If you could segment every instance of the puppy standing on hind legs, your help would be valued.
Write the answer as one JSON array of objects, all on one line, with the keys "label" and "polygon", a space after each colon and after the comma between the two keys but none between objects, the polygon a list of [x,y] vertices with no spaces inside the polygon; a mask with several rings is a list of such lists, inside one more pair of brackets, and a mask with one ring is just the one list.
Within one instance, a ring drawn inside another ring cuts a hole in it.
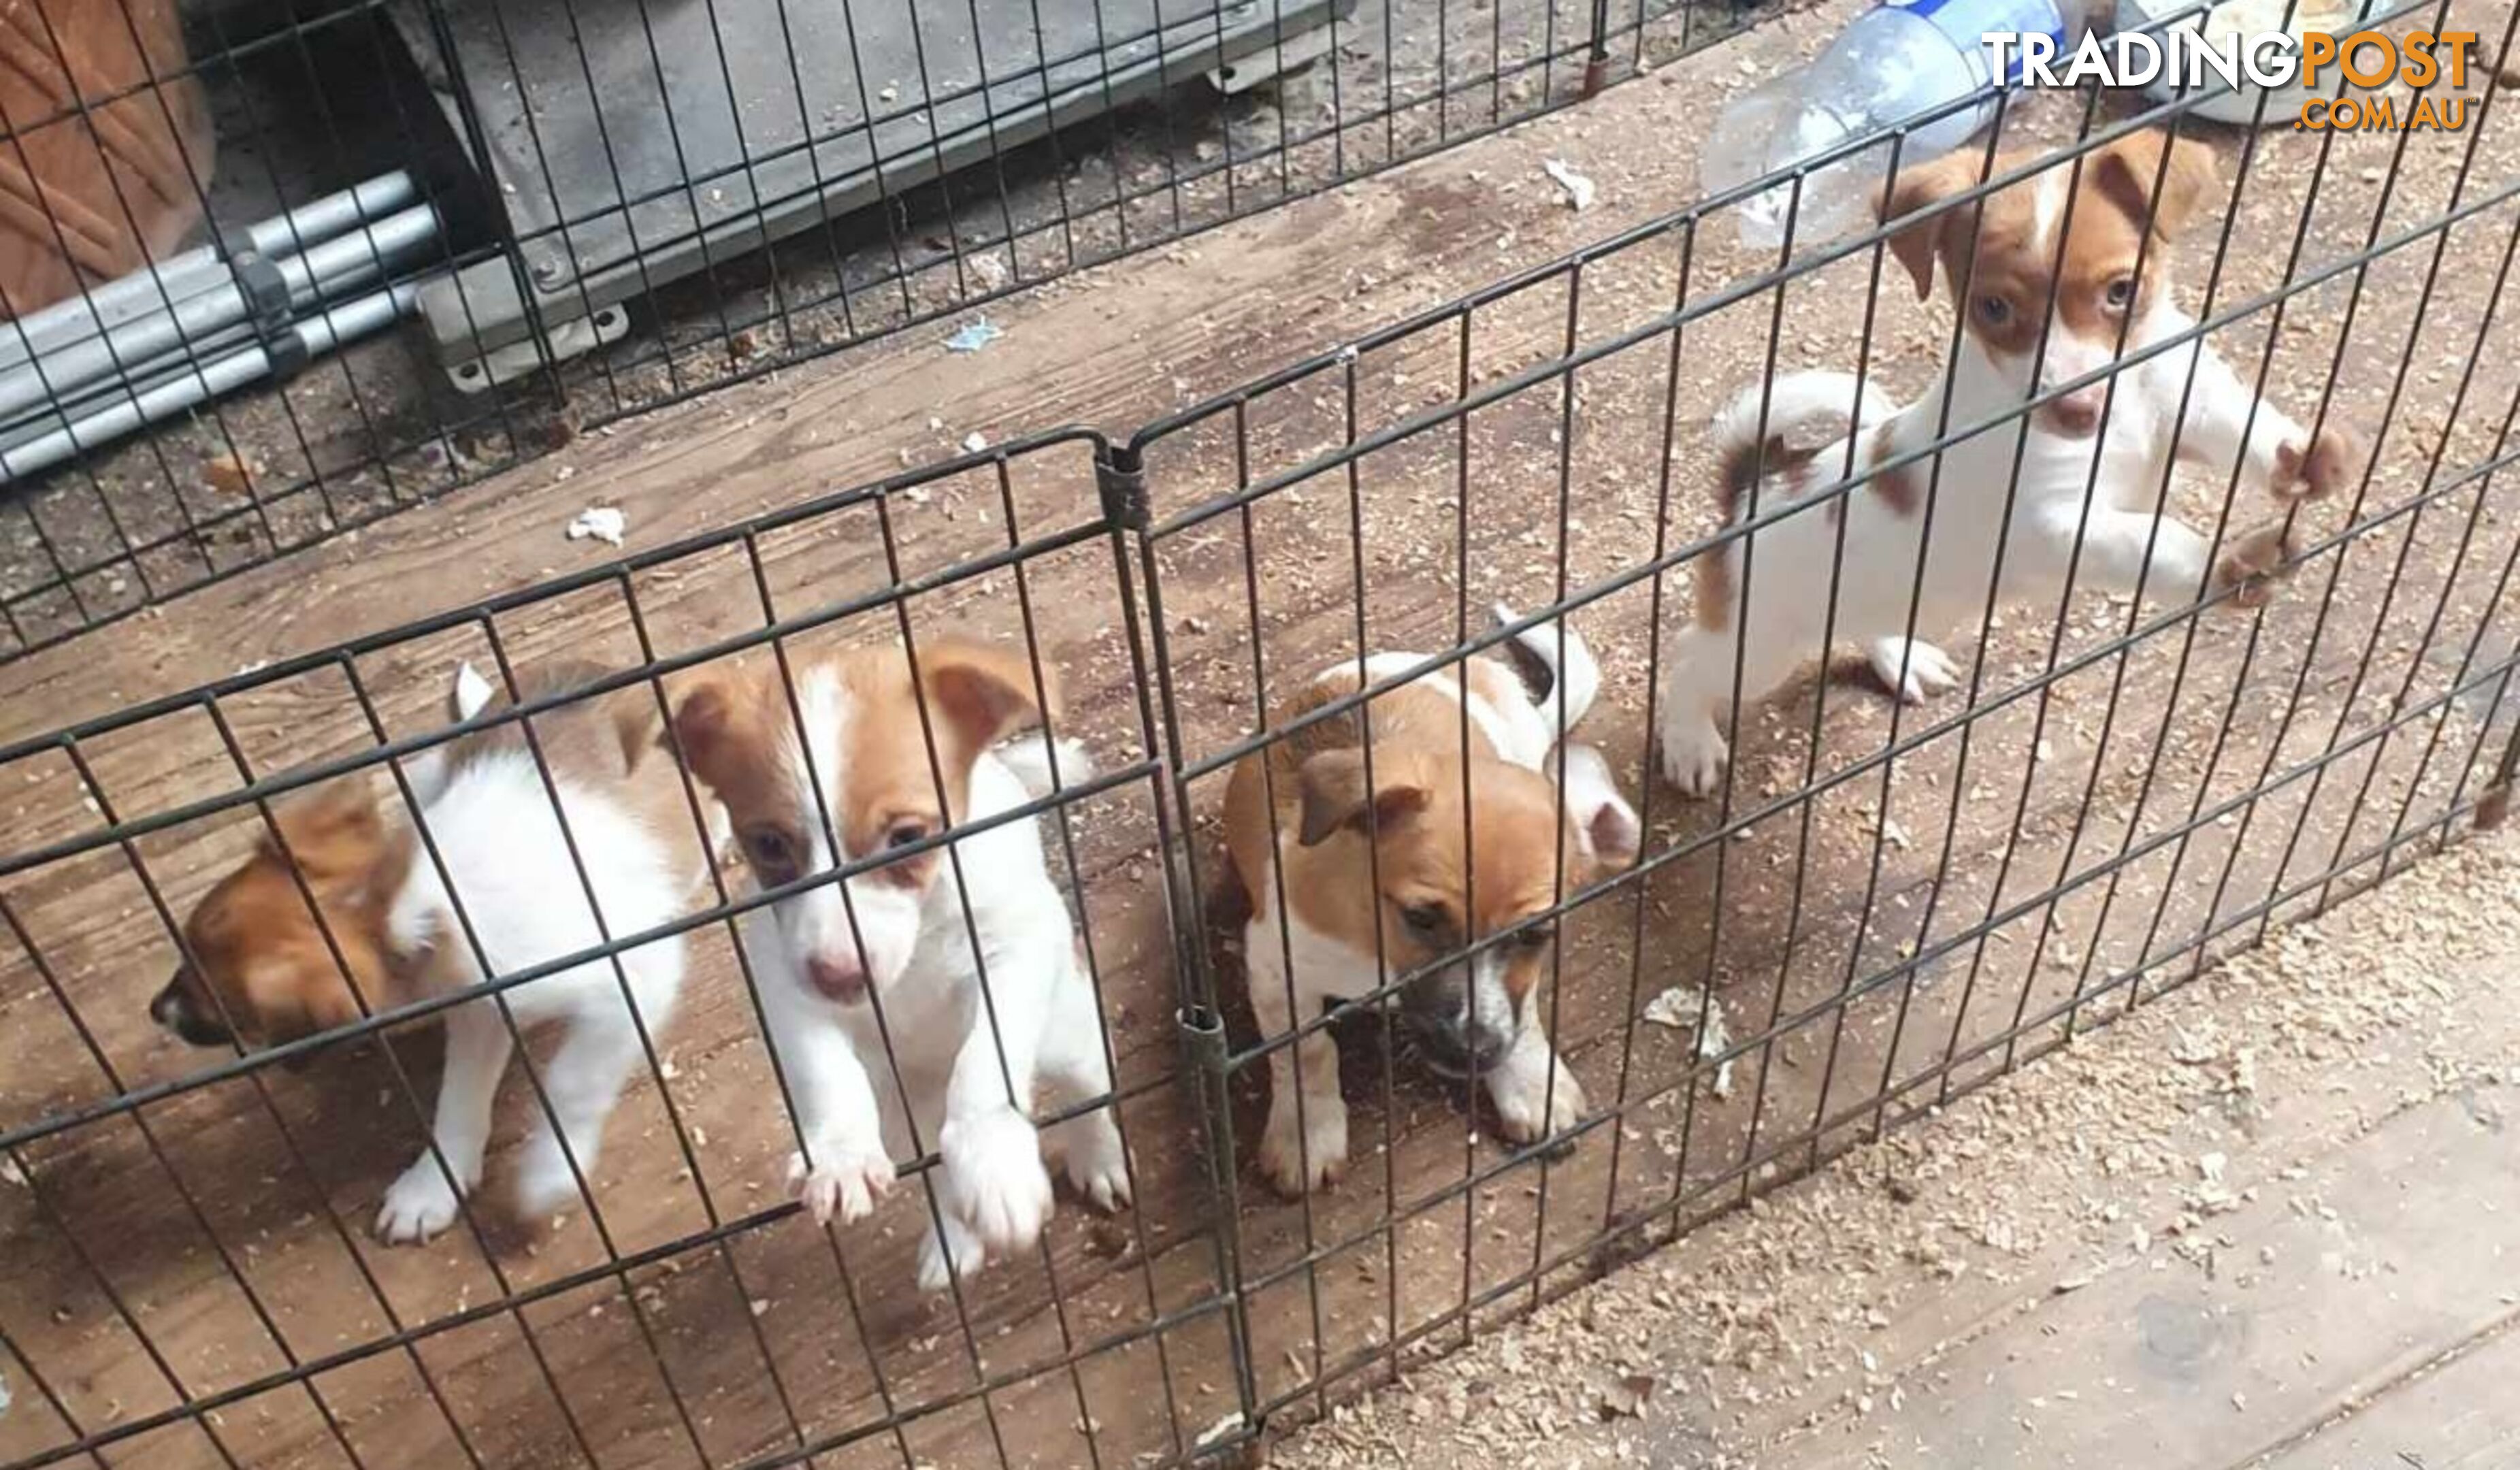
[{"label": "puppy standing on hind legs", "polygon": [[[1250,911],[1242,942],[1251,1002],[1264,1040],[1285,1038],[1331,1002],[1370,995],[1393,978],[1501,936],[1475,954],[1429,970],[1403,990],[1398,1004],[1418,1051],[1439,1073],[1481,1080],[1508,1138],[1521,1144],[1568,1132],[1585,1114],[1583,1090],[1550,1045],[1539,982],[1549,965],[1553,926],[1532,921],[1606,868],[1633,861],[1642,833],[1597,750],[1558,738],[1586,714],[1598,690],[1598,672],[1580,638],[1544,625],[1516,639],[1550,685],[1537,699],[1505,662],[1483,656],[1422,676],[1340,719],[1323,721],[1242,759],[1230,780],[1225,816],[1230,867]],[[1271,1051],[1271,1113],[1257,1153],[1263,1174],[1290,1197],[1335,1182],[1347,1165],[1346,1115],[1333,1038],[1318,1027]],[[1419,654],[1388,653],[1325,669],[1283,715],[1290,720],[1426,661]]]},{"label": "puppy standing on hind legs", "polygon": [[[2214,185],[2211,149],[2154,129],[2130,135],[2074,160],[1901,228],[1888,245],[1926,300],[1939,265],[1963,312],[1958,343],[1928,395],[1901,409],[1868,392],[1859,405],[1847,374],[1798,373],[1744,389],[1714,424],[1729,519],[1768,522],[1698,558],[1695,616],[1668,649],[1657,737],[1664,776],[1695,796],[1720,790],[1730,754],[1721,724],[1735,692],[1752,702],[1826,652],[1824,638],[1857,642],[1892,692],[1912,703],[1959,682],[1953,659],[1910,631],[1936,632],[1979,615],[1993,601],[2057,603],[2080,582],[2178,608],[2224,591],[2250,604],[2292,558],[2282,523],[2264,524],[2228,541],[2218,561],[2206,538],[2165,513],[2161,499],[2175,463],[2290,501],[2324,496],[2346,482],[2360,447],[2332,423],[2313,436],[2272,404],[2258,399],[2203,338],[2192,338],[2036,406],[2024,433],[2018,412],[2043,390],[2109,368],[2121,354],[2178,339],[2197,324],[2171,299],[2168,242]],[[1983,158],[1966,150],[1904,171],[1882,201],[1883,220],[1912,217],[1978,185]],[[1787,450],[1782,436],[1809,420],[1853,411],[1850,434],[1814,453]],[[1957,434],[1959,441],[1820,501],[1813,493]],[[2032,155],[1999,155],[1983,178],[2022,169]]]},{"label": "puppy standing on hind legs", "polygon": [[[704,681],[677,702],[674,736],[693,770],[728,810],[755,886],[773,889],[873,859],[866,871],[797,890],[738,923],[805,1145],[790,1174],[817,1222],[861,1220],[895,1181],[895,1161],[932,1145],[939,1155],[935,1219],[922,1251],[921,1281],[928,1290],[1032,1247],[1054,1209],[1044,1150],[1058,1158],[1080,1194],[1104,1211],[1129,1202],[1130,1170],[1109,1106],[1036,1132],[1036,1088],[1069,1104],[1111,1092],[1098,1007],[1064,899],[1049,875],[1035,822],[1012,821],[935,846],[935,836],[1050,794],[1053,752],[1044,736],[1009,737],[1039,719],[1030,665],[1019,653],[975,643],[930,641],[915,664],[899,646],[874,646],[793,664],[793,691],[772,663]],[[1062,741],[1055,755],[1062,783],[1091,774],[1084,752]]]}]

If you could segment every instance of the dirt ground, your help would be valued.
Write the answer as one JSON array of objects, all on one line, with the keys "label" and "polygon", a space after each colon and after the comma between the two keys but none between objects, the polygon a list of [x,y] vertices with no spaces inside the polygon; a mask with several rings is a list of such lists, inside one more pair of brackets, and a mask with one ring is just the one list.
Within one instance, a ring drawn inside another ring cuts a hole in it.
[{"label": "dirt ground", "polygon": [[[724,1464],[839,1436],[824,1463],[1131,1463],[1237,1427],[1239,1369],[1279,1426],[1708,1216],[2108,1016],[2430,848],[2511,731],[2509,586],[2520,527],[2497,466],[2520,381],[2505,293],[2520,152],[2506,108],[2469,137],[2261,135],[2234,204],[2175,247],[2184,300],[2227,308],[2382,241],[2398,246],[2216,336],[2302,417],[2323,399],[2376,447],[2368,486],[2304,512],[2305,562],[2266,608],[2158,623],[2104,598],[2019,611],[1954,646],[1979,681],[1966,697],[1901,712],[1858,680],[1810,681],[1746,720],[1729,815],[1650,781],[1643,718],[1656,641],[1654,555],[1711,529],[1702,423],[1772,355],[1783,367],[1870,361],[1894,396],[1913,392],[1940,353],[1949,308],[1885,289],[1869,321],[1869,255],[1654,334],[1673,300],[1713,301],[1765,264],[1721,229],[1637,235],[1569,273],[1516,275],[1688,202],[1688,149],[1732,91],[1820,45],[1852,6],[1790,19],[1541,121],[992,306],[1006,337],[969,359],[907,335],[573,439],[547,458],[0,669],[1,783],[13,931],[0,962],[0,1128],[30,1127],[143,1086],[182,1086],[219,1058],[172,1045],[144,1013],[175,958],[164,926],[253,840],[240,782],[435,726],[453,659],[672,656],[922,574],[919,626],[1024,638],[1067,676],[1073,726],[1121,783],[1076,804],[1061,860],[1093,945],[1140,1174],[1137,1210],[1107,1225],[1065,1207],[1043,1254],[950,1304],[906,1292],[918,1202],[829,1237],[779,1211],[788,1134],[742,977],[711,931],[656,1076],[633,1088],[589,1214],[459,1231],[424,1252],[382,1250],[365,1233],[377,1191],[408,1154],[433,1065],[426,1039],[182,1092],[126,1119],[65,1128],[17,1152],[24,1189],[0,1189],[0,1322],[61,1402],[0,1418],[0,1456],[231,1393],[210,1432],[176,1424],[133,1436],[155,1464],[443,1463],[473,1443],[495,1463]],[[1592,736],[1651,816],[1652,873],[1569,916],[1552,1029],[1607,1121],[1565,1159],[1503,1162],[1476,1114],[1349,1027],[1355,1170],[1308,1206],[1278,1203],[1246,1165],[1262,1086],[1248,1065],[1234,1080],[1242,1164],[1216,1188],[1172,1019],[1187,991],[1236,987],[1233,935],[1164,907],[1167,859],[1213,887],[1219,772],[1192,779],[1179,847],[1158,850],[1151,752],[1198,767],[1244,737],[1313,670],[1368,647],[1443,647],[1486,606],[1633,575],[1573,616],[1607,671]],[[1159,518],[1274,477],[1267,495],[1122,547],[1089,536],[968,576],[974,557],[1095,516],[1090,442],[1071,436],[738,539],[668,553],[682,539],[1061,423],[1139,424],[1288,364],[1304,366],[1148,444],[1147,477]],[[294,670],[62,746],[45,732],[373,635],[357,655]],[[440,633],[382,638],[404,619],[569,575],[589,580]],[[592,505],[623,510],[634,572],[562,529]],[[1251,1358],[1226,1353],[1219,1252],[1238,1251]],[[311,1390],[257,1384],[404,1328],[412,1344],[330,1366]],[[2069,134],[2077,103],[2049,96],[2016,115],[2027,139]],[[2201,530],[2222,520],[2222,486],[2182,480],[2173,507]],[[1505,282],[1474,307],[1336,352],[1408,314]],[[1596,179],[1601,197],[1578,214],[1541,170],[1553,157]],[[530,1101],[516,1086],[489,1168],[502,1179]],[[816,634],[839,642],[898,634],[882,607]],[[107,813],[169,822],[125,849],[99,835]],[[2214,132],[2225,180],[2240,179],[2244,138]],[[1683,565],[1660,588],[1666,615],[1688,595]],[[1570,376],[1518,378],[1579,352]],[[1459,420],[1412,418],[1476,396]]]},{"label": "dirt ground", "polygon": [[2509,1141],[2520,1108],[2520,1036],[2507,1001],[2520,967],[2520,840],[2503,833],[2419,867],[2060,1052],[1445,1358],[1276,1445],[1269,1462],[1287,1467],[1649,1465],[1673,1470],[2153,1465],[2168,1470],[2495,1467],[2520,1460],[2520,1418],[2509,1394],[2520,1317],[2509,1268],[2520,1252],[2520,1181]]}]

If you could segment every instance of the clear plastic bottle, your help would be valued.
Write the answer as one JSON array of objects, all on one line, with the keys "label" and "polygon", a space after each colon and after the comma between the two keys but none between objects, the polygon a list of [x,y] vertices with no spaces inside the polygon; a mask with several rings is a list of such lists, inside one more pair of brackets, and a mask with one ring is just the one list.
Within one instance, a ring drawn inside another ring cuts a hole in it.
[{"label": "clear plastic bottle", "polygon": [[[1815,62],[1757,86],[1727,107],[1700,157],[1700,189],[1709,196],[1804,161],[1844,141],[1879,131],[1982,89],[1993,77],[1984,37],[1989,32],[2046,33],[2062,41],[2067,27],[2055,0],[1891,0],[1856,19]],[[1806,176],[1793,230],[1797,241],[1828,240],[1865,219],[1888,166],[1890,142],[1886,138]],[[1995,114],[1993,99],[1955,111],[1912,130],[1900,155],[1903,167],[1952,150],[1985,126]],[[1736,209],[1744,244],[1770,249],[1780,244],[1793,194],[1789,185],[1745,200]],[[2018,52],[2009,57],[2007,82],[2019,79]]]}]

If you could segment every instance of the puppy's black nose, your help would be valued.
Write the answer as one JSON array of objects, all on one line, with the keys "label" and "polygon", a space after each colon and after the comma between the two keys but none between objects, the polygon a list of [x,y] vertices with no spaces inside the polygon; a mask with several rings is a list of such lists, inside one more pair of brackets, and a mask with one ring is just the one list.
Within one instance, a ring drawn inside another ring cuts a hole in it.
[{"label": "puppy's black nose", "polygon": [[190,1045],[207,1047],[223,1045],[231,1039],[230,1031],[214,1018],[202,1015],[183,987],[180,975],[160,991],[151,1003],[150,1014],[158,1024]]},{"label": "puppy's black nose", "polygon": [[1490,1072],[1503,1061],[1515,1037],[1509,1032],[1471,1019],[1422,1020],[1416,1028],[1419,1051],[1436,1070],[1457,1077]]}]

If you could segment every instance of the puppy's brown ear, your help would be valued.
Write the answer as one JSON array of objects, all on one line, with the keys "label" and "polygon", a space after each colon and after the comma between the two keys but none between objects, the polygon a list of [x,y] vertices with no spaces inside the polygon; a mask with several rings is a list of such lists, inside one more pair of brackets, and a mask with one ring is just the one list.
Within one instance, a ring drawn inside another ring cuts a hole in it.
[{"label": "puppy's brown ear", "polygon": [[1377,774],[1369,799],[1365,755],[1361,749],[1351,747],[1319,752],[1304,762],[1299,771],[1301,805],[1299,843],[1306,847],[1317,845],[1342,829],[1371,832],[1377,826],[1386,830],[1427,807],[1431,796],[1425,787],[1386,764]]},{"label": "puppy's brown ear", "polygon": [[[1876,217],[1883,225],[1911,216],[1977,185],[1987,176],[1985,156],[1974,150],[1964,150],[1903,168],[1894,180],[1876,195]],[[1946,241],[1967,242],[1973,233],[1978,209],[1972,204],[1928,215],[1891,235],[1887,243],[1891,253],[1912,276],[1919,301],[1931,298],[1935,262]]]},{"label": "puppy's brown ear", "polygon": [[2218,181],[2212,147],[2194,138],[2182,137],[2174,141],[2166,129],[2150,128],[2124,138],[2097,152],[2084,166],[2099,193],[2157,239],[2168,240],[2192,217]]},{"label": "puppy's brown ear", "polygon": [[[355,774],[321,784],[304,795],[274,809],[273,820],[287,855],[309,879],[319,885],[365,874],[373,868],[383,847],[383,822],[373,789],[365,774]],[[278,856],[281,850],[268,829],[263,834],[263,849]]]},{"label": "puppy's brown ear", "polygon": [[919,649],[920,672],[930,714],[958,733],[971,750],[986,749],[1028,725],[1057,716],[1059,698],[1057,685],[1046,664],[1041,675],[1050,707],[1046,712],[1036,698],[1033,663],[1021,647],[958,640],[924,642]]},{"label": "puppy's brown ear", "polygon": [[735,690],[728,677],[711,677],[688,689],[674,707],[668,735],[696,777],[714,788],[724,789],[720,777],[725,770],[738,722]]}]

